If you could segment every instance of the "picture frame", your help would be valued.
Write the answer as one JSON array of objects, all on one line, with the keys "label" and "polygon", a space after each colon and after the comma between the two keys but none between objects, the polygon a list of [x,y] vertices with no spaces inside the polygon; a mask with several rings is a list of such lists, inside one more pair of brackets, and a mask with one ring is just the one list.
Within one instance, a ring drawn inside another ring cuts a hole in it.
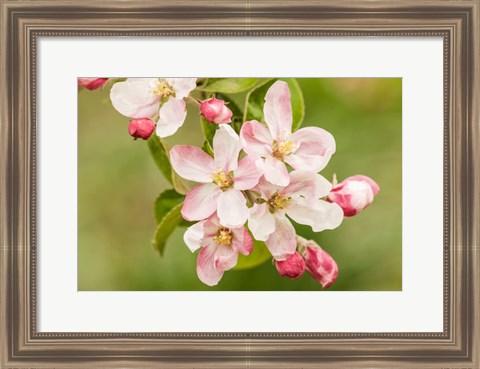
[{"label": "picture frame", "polygon": [[[480,99],[480,4],[478,0],[454,1],[429,0],[361,1],[330,2],[326,1],[235,1],[216,2],[209,0],[187,1],[117,1],[43,0],[25,1],[1,0],[1,91],[0,228],[1,249],[0,308],[0,368],[81,368],[85,367],[220,368],[480,368],[480,333],[480,252],[480,157],[479,115]],[[184,36],[300,37],[309,36],[395,36],[402,37],[435,36],[444,38],[444,321],[443,332],[435,333],[339,333],[200,333],[95,333],[39,332],[37,328],[37,237],[36,138],[37,133],[36,48],[39,37],[70,37],[127,36],[152,36],[161,37]]]}]

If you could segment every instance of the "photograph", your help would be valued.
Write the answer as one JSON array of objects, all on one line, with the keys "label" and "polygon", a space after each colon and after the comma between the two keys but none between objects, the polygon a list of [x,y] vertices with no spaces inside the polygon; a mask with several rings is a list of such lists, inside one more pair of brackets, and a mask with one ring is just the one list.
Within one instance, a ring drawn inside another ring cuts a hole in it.
[{"label": "photograph", "polygon": [[102,78],[78,77],[78,291],[402,291],[402,78],[164,78],[156,77]]}]

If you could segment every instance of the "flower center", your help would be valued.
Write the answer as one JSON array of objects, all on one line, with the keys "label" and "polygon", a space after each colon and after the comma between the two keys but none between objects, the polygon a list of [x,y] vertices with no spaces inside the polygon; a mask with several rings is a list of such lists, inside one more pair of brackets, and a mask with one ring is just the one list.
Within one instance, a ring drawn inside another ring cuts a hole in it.
[{"label": "flower center", "polygon": [[268,202],[270,212],[273,213],[277,210],[286,208],[290,203],[291,202],[291,198],[282,196],[277,193],[272,196]]},{"label": "flower center", "polygon": [[272,149],[273,149],[272,155],[277,158],[281,159],[285,156],[287,156],[291,154],[297,147],[297,146],[293,141],[289,140],[284,140],[286,141],[275,141],[274,140]]},{"label": "flower center", "polygon": [[165,81],[161,81],[159,80],[155,87],[150,91],[153,94],[159,95],[162,98],[170,96],[175,94],[175,92],[171,86]]},{"label": "flower center", "polygon": [[232,240],[232,232],[227,228],[221,228],[213,239],[217,244],[224,245],[230,245],[230,244]]},{"label": "flower center", "polygon": [[213,182],[219,186],[222,190],[230,189],[233,185],[233,172],[231,172],[227,174],[223,169],[218,170],[212,174],[212,178]]}]

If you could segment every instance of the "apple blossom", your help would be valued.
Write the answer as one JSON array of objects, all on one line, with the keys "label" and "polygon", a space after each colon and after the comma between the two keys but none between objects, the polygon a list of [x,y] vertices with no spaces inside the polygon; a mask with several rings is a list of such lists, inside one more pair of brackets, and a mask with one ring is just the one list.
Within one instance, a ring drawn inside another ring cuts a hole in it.
[{"label": "apple blossom", "polygon": [[186,103],[184,100],[196,86],[196,78],[129,78],[125,81],[115,83],[110,92],[110,97],[113,105],[116,110],[123,115],[132,118],[154,118],[158,113],[158,117],[156,132],[159,137],[167,137],[173,135],[183,124],[186,117]]},{"label": "apple blossom", "polygon": [[200,111],[207,121],[217,124],[221,124],[230,123],[233,112],[226,106],[225,101],[213,98],[202,101],[200,105]]},{"label": "apple blossom", "polygon": [[109,78],[79,78],[77,80],[78,82],[78,86],[86,88],[89,90],[94,90],[104,86],[107,82]]},{"label": "apple blossom", "polygon": [[299,243],[299,247],[305,259],[306,269],[310,275],[320,283],[323,288],[328,288],[336,281],[338,274],[338,266],[334,259],[313,240],[306,240],[301,237],[296,237]]},{"label": "apple blossom", "polygon": [[285,162],[295,169],[309,171],[317,173],[325,167],[336,149],[334,138],[330,133],[319,127],[308,127],[300,129],[292,134],[292,111],[289,88],[287,82],[277,81],[270,87],[265,96],[264,115],[267,127],[255,120],[245,122],[241,129],[240,136],[245,153],[265,160],[258,161],[263,167],[265,178],[274,185],[285,186],[289,184],[289,176]]},{"label": "apple blossom", "polygon": [[199,222],[188,228],[184,235],[184,240],[189,249],[193,252],[201,248],[197,260],[197,275],[202,282],[210,286],[216,285],[222,277],[225,271],[231,269],[237,264],[239,252],[244,255],[249,255],[253,249],[253,240],[245,227],[227,228],[220,224],[218,216],[215,213],[207,219]]},{"label": "apple blossom", "polygon": [[128,127],[129,133],[134,139],[141,138],[144,140],[147,140],[155,130],[155,123],[151,119],[145,118],[141,118],[139,119],[135,119],[130,121],[129,128]]},{"label": "apple blossom", "polygon": [[281,276],[285,276],[292,279],[296,279],[300,277],[304,274],[305,268],[305,262],[302,256],[297,252],[296,252],[287,259],[283,261],[275,261],[275,265],[278,272]]},{"label": "apple blossom", "polygon": [[328,229],[333,229],[339,226],[343,219],[343,211],[337,204],[328,202],[321,199],[329,193],[332,186],[325,178],[318,174],[302,170],[294,170],[289,175],[289,185],[283,187],[274,185],[268,182],[265,177],[261,177],[259,183],[252,190],[260,194],[253,207],[249,209],[248,225],[255,239],[265,242],[275,260],[280,261],[288,259],[295,251],[297,243],[295,230],[287,215],[296,222],[310,226],[315,233]]},{"label": "apple blossom", "polygon": [[356,215],[367,207],[373,202],[374,198],[378,193],[380,189],[376,182],[367,176],[360,175],[356,175],[347,178],[342,182],[334,187],[328,195],[328,201],[339,204],[338,205],[343,209],[345,217],[348,217]]},{"label": "apple blossom", "polygon": [[241,146],[238,136],[230,126],[224,124],[219,126],[214,136],[213,143],[214,159],[198,147],[178,145],[173,147],[170,151],[170,159],[173,168],[182,178],[201,183],[187,193],[181,212],[185,220],[194,221],[205,219],[216,211],[222,225],[226,227],[240,227],[246,222],[248,215],[246,200],[242,191],[250,189],[256,185],[261,175],[256,166],[253,158],[247,156],[238,161]]}]

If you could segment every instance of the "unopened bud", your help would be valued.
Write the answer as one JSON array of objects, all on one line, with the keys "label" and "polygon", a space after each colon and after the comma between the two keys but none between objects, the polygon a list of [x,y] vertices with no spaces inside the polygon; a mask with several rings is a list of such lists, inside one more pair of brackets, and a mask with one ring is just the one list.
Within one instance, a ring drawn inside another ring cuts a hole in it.
[{"label": "unopened bud", "polygon": [[296,279],[302,276],[305,270],[305,262],[302,256],[297,252],[296,252],[287,259],[283,261],[274,261],[278,272],[282,276],[284,276],[292,279]]},{"label": "unopened bud", "polygon": [[129,134],[136,139],[141,138],[146,141],[152,134],[155,129],[155,123],[151,119],[145,118],[135,119],[130,121],[129,129]]},{"label": "unopened bud", "polygon": [[231,118],[233,114],[231,110],[226,106],[225,101],[214,98],[212,98],[202,102],[200,105],[200,111],[207,121],[217,124],[223,124],[231,122]]},{"label": "unopened bud", "polygon": [[99,88],[105,85],[105,84],[108,80],[108,78],[78,78],[78,86],[83,87],[89,90],[94,90]]}]

